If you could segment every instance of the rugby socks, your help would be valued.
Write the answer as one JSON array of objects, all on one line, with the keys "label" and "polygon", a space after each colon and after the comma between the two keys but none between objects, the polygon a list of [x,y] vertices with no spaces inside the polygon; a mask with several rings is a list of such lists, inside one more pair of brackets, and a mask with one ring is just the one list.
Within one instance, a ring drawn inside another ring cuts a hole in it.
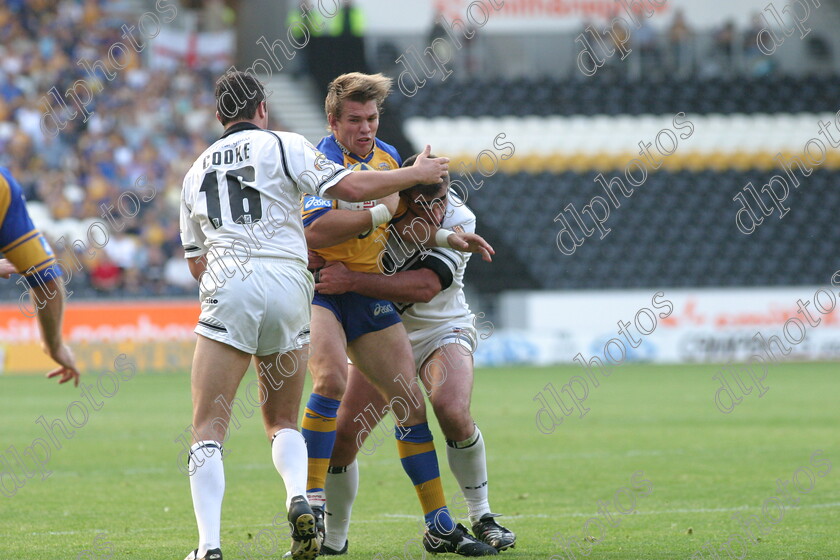
[{"label": "rugby socks", "polygon": [[424,512],[426,525],[441,533],[448,534],[454,530],[454,523],[450,513],[445,503],[439,469],[432,436],[427,423],[422,423],[408,427],[396,426],[395,431],[397,446],[403,467],[413,483]]},{"label": "rugby socks", "polygon": [[456,479],[468,505],[470,520],[472,524],[478,522],[484,514],[490,513],[488,493],[488,482],[484,441],[479,429],[476,425],[472,436],[466,440],[459,442],[447,440],[447,457],[450,468]]},{"label": "rugby socks", "polygon": [[324,506],[325,500],[324,490],[327,471],[336,436],[336,416],[341,401],[312,393],[305,409],[301,427],[301,432],[305,440],[308,451],[308,478],[306,486],[307,497],[312,506]]},{"label": "rugby socks", "polygon": [[286,489],[286,506],[288,511],[292,497],[304,495],[305,491],[307,475],[307,448],[303,437],[296,429],[280,429],[274,434],[271,445],[272,458],[276,469],[282,478]]},{"label": "rugby socks", "polygon": [[188,462],[188,468],[193,505],[199,533],[198,558],[202,558],[209,549],[220,548],[221,509],[225,487],[225,481],[222,457],[222,446],[220,442],[207,440],[198,442],[191,447]]},{"label": "rugby socks", "polygon": [[326,530],[325,545],[335,550],[341,550],[348,538],[350,520],[352,507],[358,491],[359,481],[358,463],[354,460],[351,464],[345,467],[329,467],[326,479],[326,493],[329,499],[325,518]]}]

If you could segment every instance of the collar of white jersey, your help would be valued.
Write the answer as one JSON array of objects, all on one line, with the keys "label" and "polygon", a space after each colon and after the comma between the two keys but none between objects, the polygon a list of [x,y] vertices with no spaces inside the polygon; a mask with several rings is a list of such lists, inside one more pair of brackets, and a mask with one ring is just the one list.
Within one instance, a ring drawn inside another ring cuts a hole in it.
[{"label": "collar of white jersey", "polygon": [[220,139],[224,138],[235,133],[240,132],[246,130],[264,130],[254,124],[249,122],[238,122],[228,127],[225,131],[220,137]]}]

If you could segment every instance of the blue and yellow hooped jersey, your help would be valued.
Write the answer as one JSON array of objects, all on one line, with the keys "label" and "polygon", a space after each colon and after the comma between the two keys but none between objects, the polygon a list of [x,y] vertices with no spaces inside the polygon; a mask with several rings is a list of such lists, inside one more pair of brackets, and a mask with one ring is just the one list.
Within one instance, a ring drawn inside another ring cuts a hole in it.
[{"label": "blue and yellow hooped jersey", "polygon": [[30,286],[35,286],[48,280],[62,276],[61,270],[47,241],[35,227],[27,211],[21,187],[6,168],[0,167],[0,253],[13,264],[24,277]]},{"label": "blue and yellow hooped jersey", "polygon": [[[379,273],[378,258],[387,241],[387,224],[383,224],[362,238],[353,238],[334,246],[313,251],[328,261],[341,261],[351,270],[363,272]],[[327,158],[348,168],[355,169],[391,170],[401,167],[402,160],[394,147],[376,138],[374,149],[364,158],[351,153],[338,144],[333,134],[322,139],[317,147]],[[306,227],[329,211],[338,207],[338,200],[329,200],[309,195],[304,198],[302,210],[303,223]]]}]

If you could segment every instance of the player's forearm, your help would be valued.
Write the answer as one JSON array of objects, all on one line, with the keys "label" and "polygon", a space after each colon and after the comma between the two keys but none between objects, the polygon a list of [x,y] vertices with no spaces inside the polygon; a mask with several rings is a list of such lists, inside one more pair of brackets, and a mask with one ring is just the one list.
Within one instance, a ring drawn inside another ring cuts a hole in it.
[{"label": "player's forearm", "polygon": [[414,166],[413,166],[399,169],[373,173],[365,172],[357,172],[349,173],[336,184],[328,190],[329,196],[351,202],[358,202],[379,199],[400,191],[422,182],[423,174]]},{"label": "player's forearm", "polygon": [[440,280],[435,273],[427,269],[398,272],[392,275],[387,275],[358,272],[353,273],[353,291],[369,297],[409,303],[426,303],[441,291]]},{"label": "player's forearm", "polygon": [[339,210],[335,209],[325,213],[307,226],[304,230],[308,248],[313,249],[320,249],[334,246],[356,237],[372,228],[372,218],[370,211]]},{"label": "player's forearm", "polygon": [[[51,280],[31,288],[30,295],[37,311],[37,315],[43,343],[52,357],[62,346],[62,335],[61,331],[64,303],[64,292],[62,283]],[[44,305],[39,310],[38,305]]]}]

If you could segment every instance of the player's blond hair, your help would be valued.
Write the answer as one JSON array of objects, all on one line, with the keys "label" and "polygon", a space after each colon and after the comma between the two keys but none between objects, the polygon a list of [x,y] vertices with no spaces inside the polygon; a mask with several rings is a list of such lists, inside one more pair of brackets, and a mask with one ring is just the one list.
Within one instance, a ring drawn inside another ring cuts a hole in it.
[{"label": "player's blond hair", "polygon": [[375,100],[377,109],[381,112],[384,101],[390,93],[392,88],[392,79],[381,74],[366,74],[358,72],[353,72],[340,75],[329,84],[325,101],[325,112],[327,116],[332,115],[337,119],[341,117],[343,102],[347,100],[365,103]]}]

